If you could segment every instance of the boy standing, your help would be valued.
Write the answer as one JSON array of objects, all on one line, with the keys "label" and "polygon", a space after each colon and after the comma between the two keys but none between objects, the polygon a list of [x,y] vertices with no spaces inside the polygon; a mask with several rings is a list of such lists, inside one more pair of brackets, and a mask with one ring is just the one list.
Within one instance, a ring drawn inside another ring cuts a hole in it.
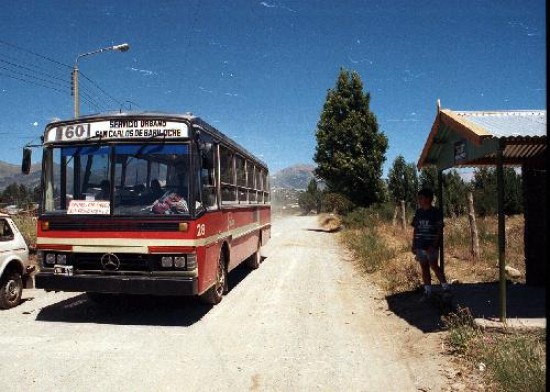
[{"label": "boy standing", "polygon": [[441,210],[432,206],[433,196],[433,190],[426,188],[422,188],[418,194],[418,208],[415,213],[412,223],[414,228],[412,244],[412,251],[420,265],[422,270],[422,278],[424,286],[424,293],[423,300],[428,299],[432,292],[430,268],[432,269],[442,286],[443,290],[448,291],[449,287],[443,272],[438,263],[439,250],[443,233],[443,216]]}]

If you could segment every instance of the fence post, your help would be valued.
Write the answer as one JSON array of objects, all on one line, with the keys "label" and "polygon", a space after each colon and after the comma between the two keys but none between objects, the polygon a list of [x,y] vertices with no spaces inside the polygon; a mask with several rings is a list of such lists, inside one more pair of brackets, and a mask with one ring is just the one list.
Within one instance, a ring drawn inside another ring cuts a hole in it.
[{"label": "fence post", "polygon": [[401,209],[401,215],[402,227],[405,232],[406,230],[406,212],[405,201],[403,200],[400,201]]},{"label": "fence post", "polygon": [[479,240],[477,227],[475,219],[475,213],[474,209],[473,196],[472,192],[468,192],[467,199],[468,197],[468,214],[470,226],[471,240],[471,254],[475,262],[479,256]]}]

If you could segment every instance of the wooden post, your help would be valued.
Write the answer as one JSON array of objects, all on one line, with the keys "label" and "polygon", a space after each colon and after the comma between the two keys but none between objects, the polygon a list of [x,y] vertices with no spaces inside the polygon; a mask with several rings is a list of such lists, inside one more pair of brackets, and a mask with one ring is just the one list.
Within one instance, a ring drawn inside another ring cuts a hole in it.
[{"label": "wooden post", "polygon": [[479,256],[479,239],[477,227],[475,219],[475,213],[474,209],[473,196],[472,192],[468,192],[467,199],[468,197],[468,214],[470,226],[471,238],[471,254],[475,262]]},{"label": "wooden post", "polygon": [[500,321],[504,323],[506,320],[506,276],[505,267],[506,263],[505,256],[505,227],[504,204],[504,185],[503,162],[503,154],[504,146],[501,140],[499,141],[499,145],[497,149],[496,158],[497,191],[498,223],[498,250],[499,272],[499,277]]},{"label": "wooden post", "polygon": [[403,200],[400,201],[401,209],[401,214],[402,228],[405,232],[406,230],[406,212],[405,201]]},{"label": "wooden post", "polygon": [[[443,172],[442,170],[438,170],[438,189],[437,196],[439,199],[439,207],[444,217],[444,210],[443,205],[444,207],[443,198]],[[444,273],[445,264],[444,255],[444,235],[441,236],[440,249],[440,254],[439,261],[440,267],[443,273]]]}]

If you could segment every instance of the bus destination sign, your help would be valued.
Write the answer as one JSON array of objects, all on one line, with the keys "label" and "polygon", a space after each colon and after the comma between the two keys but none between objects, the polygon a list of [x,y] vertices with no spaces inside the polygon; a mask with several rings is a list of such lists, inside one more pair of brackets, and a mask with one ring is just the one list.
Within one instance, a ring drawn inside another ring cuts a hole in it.
[{"label": "bus destination sign", "polygon": [[83,141],[91,138],[103,140],[119,140],[157,138],[184,138],[188,137],[188,129],[185,123],[162,120],[150,119],[118,119],[107,121],[62,125],[48,129],[46,132],[45,143],[52,142],[60,142]]}]

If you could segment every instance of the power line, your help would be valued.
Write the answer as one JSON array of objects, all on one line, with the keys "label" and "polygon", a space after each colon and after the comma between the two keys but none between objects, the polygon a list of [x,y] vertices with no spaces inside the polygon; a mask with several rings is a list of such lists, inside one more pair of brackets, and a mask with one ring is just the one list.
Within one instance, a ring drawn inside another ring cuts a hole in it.
[{"label": "power line", "polygon": [[[3,40],[0,40],[0,47],[3,45],[12,51],[25,53],[26,57],[22,58],[17,58],[4,53],[0,53],[0,75],[32,85],[56,91],[65,94],[72,95],[69,87],[71,82],[69,78],[65,76],[67,69],[73,69],[68,65],[43,55],[34,52]],[[81,100],[89,106],[97,111],[113,110],[113,102],[118,109],[123,106],[123,102],[115,98],[101,87],[93,80],[80,72],[80,74],[83,78],[80,86]],[[29,55],[33,56],[39,60],[28,61]]]},{"label": "power line", "polygon": [[109,98],[120,106],[122,106],[123,103],[119,100],[115,98],[103,89],[96,83],[81,72],[80,73],[80,74],[83,78],[89,82],[96,88]]},{"label": "power line", "polygon": [[[63,79],[51,76],[42,72],[38,73],[31,69],[27,67],[19,65],[0,59],[0,63],[8,64],[9,67],[4,66],[0,65],[0,69],[10,72],[23,78],[28,78],[58,86],[62,88],[64,84],[59,83],[59,81],[65,82]],[[32,72],[46,76],[44,77],[39,77],[31,74]],[[25,72],[26,71],[30,71],[31,73]]]},{"label": "power line", "polygon": [[[60,92],[61,93],[67,93],[67,91],[64,91],[54,87],[45,85],[46,84],[39,83],[35,81],[30,80],[15,76],[0,71],[0,75],[1,75],[17,80],[37,86],[49,89]],[[0,69],[2,68],[1,66]]]},{"label": "power line", "polygon": [[72,68],[72,67],[68,65],[55,60],[48,57],[34,52],[11,43],[9,43],[5,41],[0,39],[0,44],[2,44],[16,49],[33,55],[40,58],[63,67]]}]

